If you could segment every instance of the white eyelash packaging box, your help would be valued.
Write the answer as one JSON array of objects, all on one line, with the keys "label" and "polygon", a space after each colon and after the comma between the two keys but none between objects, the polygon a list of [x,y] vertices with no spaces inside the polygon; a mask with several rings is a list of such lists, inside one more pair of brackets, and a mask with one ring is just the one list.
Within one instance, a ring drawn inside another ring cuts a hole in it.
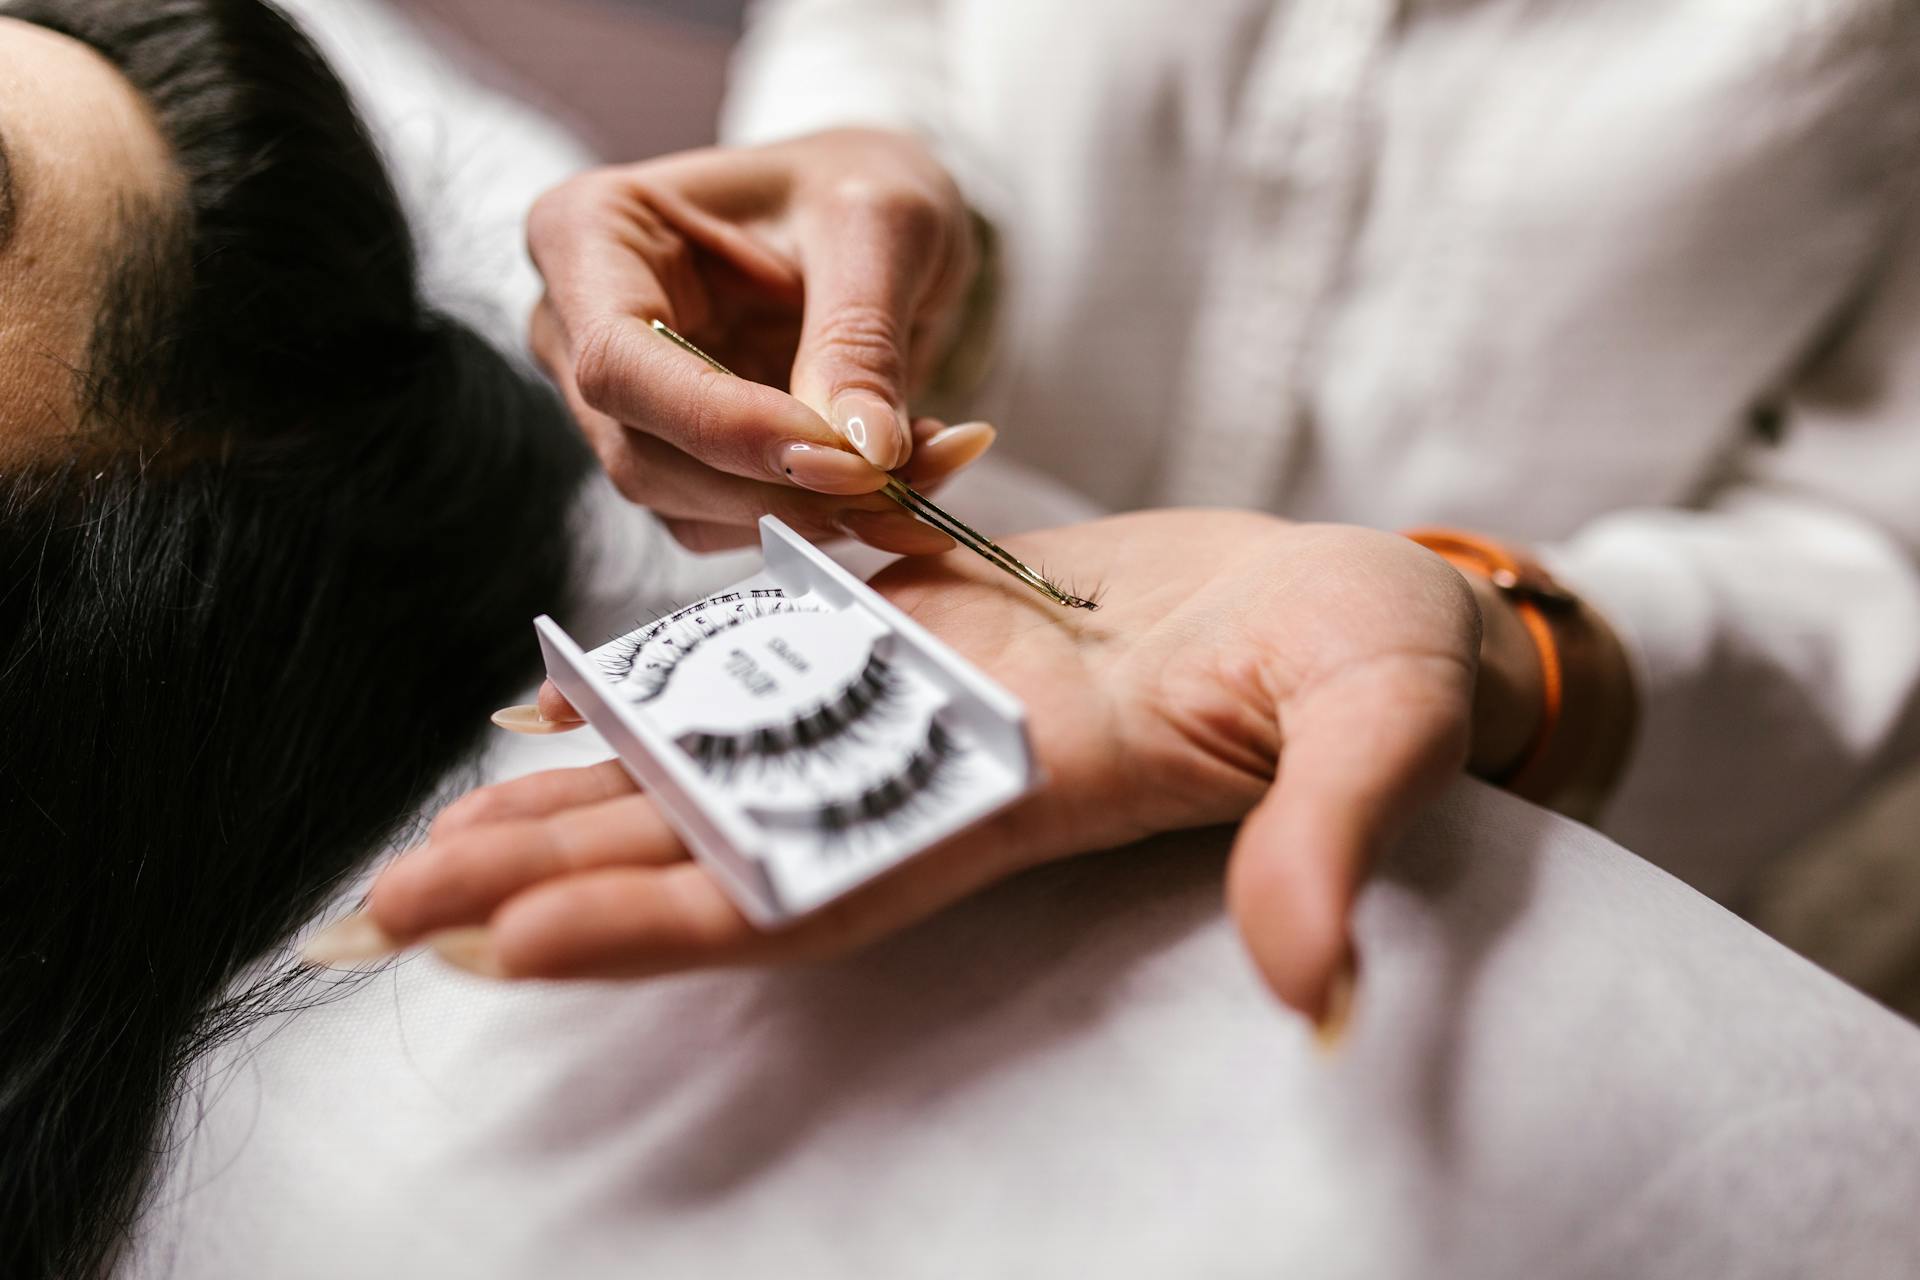
[{"label": "white eyelash packaging box", "polygon": [[760,521],[765,568],[740,583],[586,653],[548,616],[535,622],[550,679],[607,742],[697,857],[759,928],[786,926],[1008,806],[1040,784],[1021,702],[773,516]]}]

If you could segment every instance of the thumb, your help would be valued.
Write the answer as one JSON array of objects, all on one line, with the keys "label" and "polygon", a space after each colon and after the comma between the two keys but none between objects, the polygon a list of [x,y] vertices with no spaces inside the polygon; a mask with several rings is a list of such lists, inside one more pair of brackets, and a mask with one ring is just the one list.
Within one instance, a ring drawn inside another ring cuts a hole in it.
[{"label": "thumb", "polygon": [[881,216],[849,217],[805,247],[805,300],[802,327],[791,380],[793,395],[826,418],[836,431],[875,467],[891,471],[907,462],[913,450],[905,394],[914,311],[924,290],[923,269],[913,262],[912,240]]},{"label": "thumb", "polygon": [[1366,663],[1318,682],[1282,710],[1286,733],[1276,783],[1245,820],[1235,842],[1228,873],[1228,905],[1255,963],[1279,999],[1318,1022],[1335,1015],[1335,986],[1351,975],[1350,911],[1359,887],[1379,853],[1413,815],[1459,773],[1464,763],[1470,722],[1472,672],[1450,658],[1398,656]]}]

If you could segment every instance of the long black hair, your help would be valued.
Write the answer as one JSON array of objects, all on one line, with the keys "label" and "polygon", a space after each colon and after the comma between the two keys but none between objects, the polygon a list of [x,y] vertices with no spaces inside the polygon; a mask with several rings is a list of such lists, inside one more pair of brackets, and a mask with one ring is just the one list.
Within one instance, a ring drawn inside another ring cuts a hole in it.
[{"label": "long black hair", "polygon": [[547,391],[422,297],[408,225],[374,147],[341,86],[306,38],[262,0],[17,0],[0,11],[68,34],[106,55],[147,99],[186,183],[182,200],[129,209],[80,389],[88,410],[82,431],[0,477],[0,1275],[82,1277],[103,1271],[134,1220],[187,1065],[288,981],[259,967],[480,741],[486,714],[537,671],[526,619],[562,605],[571,568],[565,516],[588,463]]}]

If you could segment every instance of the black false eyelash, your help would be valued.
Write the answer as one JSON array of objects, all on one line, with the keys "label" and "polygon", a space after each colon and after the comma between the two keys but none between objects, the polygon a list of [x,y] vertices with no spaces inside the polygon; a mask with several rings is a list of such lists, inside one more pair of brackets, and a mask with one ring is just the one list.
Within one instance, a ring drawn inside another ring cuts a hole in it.
[{"label": "black false eyelash", "polygon": [[1085,600],[1096,610],[1104,603],[1108,584],[1102,579],[1093,580],[1090,585],[1083,587],[1080,579],[1064,574],[1057,574],[1043,559],[1035,562],[1036,571],[1066,594]]},{"label": "black false eyelash", "polygon": [[823,806],[817,816],[821,832],[831,835],[845,835],[868,824],[900,816],[917,803],[937,794],[947,766],[958,754],[958,743],[935,721],[930,727],[927,743],[915,753],[898,773],[870,786],[857,797]]},{"label": "black false eyelash", "polygon": [[[614,682],[640,686],[624,690],[630,699],[645,702],[661,693],[678,662],[704,642],[739,625],[779,612],[797,609],[797,603],[780,588],[759,588],[744,592],[731,592],[714,596],[679,609],[610,643],[616,647],[600,656],[598,662],[603,673]],[[691,617],[698,628],[697,634],[677,644],[671,636],[665,642],[676,650],[672,661],[644,677],[636,676],[635,667],[642,654],[669,629]],[[715,622],[704,622],[707,614],[718,615]],[[735,611],[729,614],[722,611],[731,603]]]},{"label": "black false eyelash", "polygon": [[609,643],[618,647],[599,656],[597,661],[603,673],[610,679],[617,681],[623,680],[629,676],[640,651],[646,644],[652,629],[647,632],[635,631],[624,635]]},{"label": "black false eyelash", "polygon": [[854,731],[870,717],[884,716],[905,690],[904,682],[885,660],[874,654],[860,674],[844,691],[785,725],[760,728],[747,734],[696,734],[687,745],[688,752],[706,771],[730,770],[744,761],[774,759],[796,752],[817,750]]}]

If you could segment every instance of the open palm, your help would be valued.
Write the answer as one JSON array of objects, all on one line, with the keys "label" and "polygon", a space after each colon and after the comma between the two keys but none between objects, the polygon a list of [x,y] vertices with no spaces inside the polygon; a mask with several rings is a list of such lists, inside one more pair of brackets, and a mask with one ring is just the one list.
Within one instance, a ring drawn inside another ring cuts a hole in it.
[{"label": "open palm", "polygon": [[1103,608],[1091,614],[1058,610],[964,554],[898,563],[872,585],[1025,701],[1046,786],[1023,802],[787,929],[768,934],[749,924],[615,763],[537,774],[475,792],[446,810],[425,845],[385,869],[367,902],[371,918],[397,944],[441,934],[447,951],[471,967],[507,976],[639,976],[691,967],[810,958],[862,945],[1021,869],[1056,857],[1114,847],[1160,832],[1244,820],[1229,869],[1230,903],[1255,960],[1282,999],[1316,1016],[1348,955],[1347,909],[1368,864],[1401,823],[1460,769],[1467,751],[1480,615],[1463,580],[1435,556],[1398,537],[1345,526],[1297,525],[1256,514],[1193,511],[1143,513],[1009,540],[1017,556],[1069,568],[1104,589]]}]

